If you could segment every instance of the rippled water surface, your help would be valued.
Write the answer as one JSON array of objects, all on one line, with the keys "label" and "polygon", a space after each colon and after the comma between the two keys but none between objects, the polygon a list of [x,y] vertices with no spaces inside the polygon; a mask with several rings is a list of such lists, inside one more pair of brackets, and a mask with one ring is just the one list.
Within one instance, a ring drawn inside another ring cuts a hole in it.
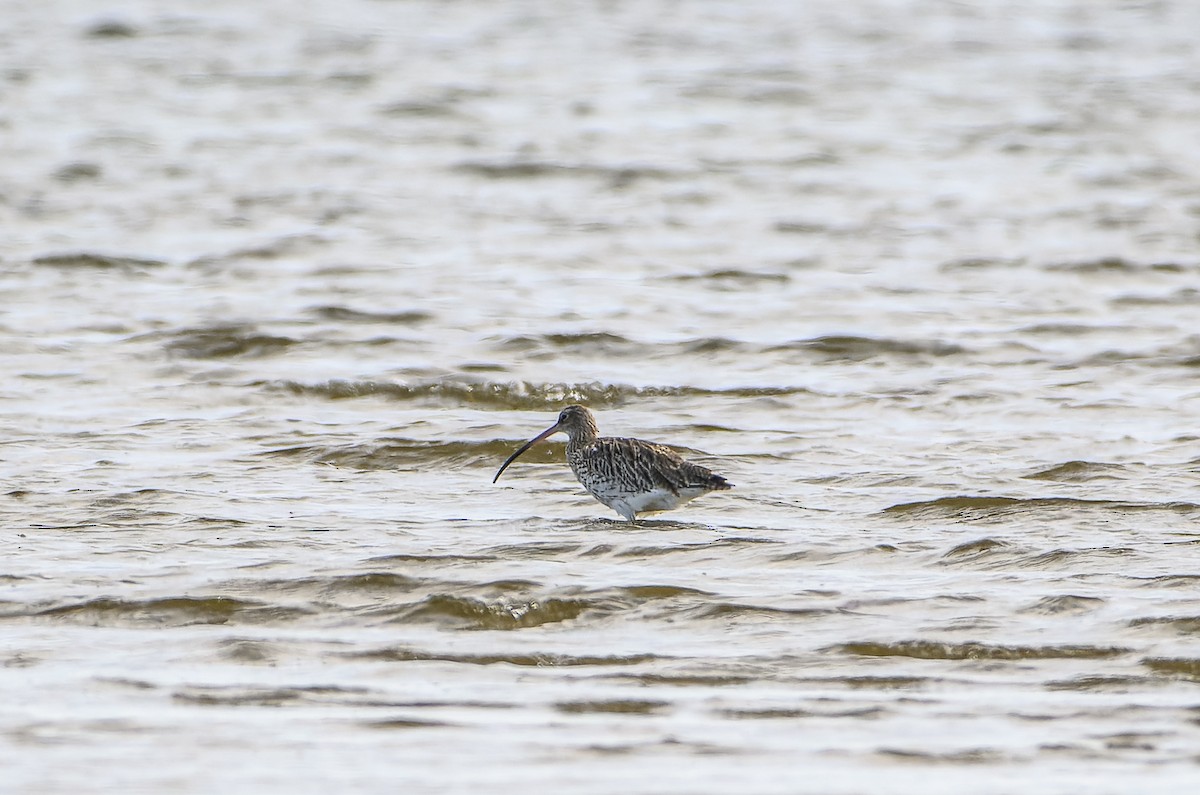
[{"label": "rippled water surface", "polygon": [[[0,320],[4,555],[0,561],[0,735],[6,792],[251,792],[1186,792],[1200,779],[1200,146],[1200,5],[1188,2],[562,2],[93,3],[11,1],[0,34]],[[605,433],[668,442],[739,486],[630,525],[582,492],[565,466],[561,441],[535,449],[492,484],[498,464],[570,402],[592,406]]]}]

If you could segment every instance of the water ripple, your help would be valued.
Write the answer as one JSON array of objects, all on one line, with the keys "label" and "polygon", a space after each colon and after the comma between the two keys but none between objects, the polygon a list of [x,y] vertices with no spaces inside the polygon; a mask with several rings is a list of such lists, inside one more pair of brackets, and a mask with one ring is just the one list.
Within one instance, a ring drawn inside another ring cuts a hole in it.
[{"label": "water ripple", "polygon": [[598,383],[469,382],[448,380],[412,384],[372,381],[350,381],[336,380],[314,383],[284,381],[256,382],[250,385],[298,395],[338,400],[368,397],[383,397],[395,400],[420,401],[438,405],[466,405],[500,409],[556,411],[565,404],[578,403],[597,408],[617,406],[634,400],[655,397],[757,397],[802,394],[809,390],[797,387],[745,387],[715,390],[692,387],[645,387]]},{"label": "water ripple", "polygon": [[909,657],[919,659],[944,660],[1029,660],[1054,659],[1108,659],[1130,653],[1131,649],[1119,647],[1073,646],[1011,646],[980,643],[943,643],[928,641],[904,641],[894,643],[860,642],[838,644],[828,649],[833,652],[863,656],[882,657]]}]

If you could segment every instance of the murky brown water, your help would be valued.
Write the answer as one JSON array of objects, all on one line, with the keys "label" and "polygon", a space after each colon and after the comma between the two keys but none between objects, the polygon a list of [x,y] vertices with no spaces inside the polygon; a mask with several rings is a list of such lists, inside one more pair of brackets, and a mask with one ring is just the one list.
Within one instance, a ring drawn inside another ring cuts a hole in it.
[{"label": "murky brown water", "polygon": [[[353,2],[43,3],[11,1],[0,29],[0,319],[4,554],[0,566],[0,743],[6,792],[295,792],[1185,792],[1200,777],[1200,186],[1200,4],[1184,2],[911,3]],[[594,407],[604,432],[673,443],[739,486],[632,526],[580,492],[554,443],[524,458],[493,486],[495,467],[570,401]]]}]

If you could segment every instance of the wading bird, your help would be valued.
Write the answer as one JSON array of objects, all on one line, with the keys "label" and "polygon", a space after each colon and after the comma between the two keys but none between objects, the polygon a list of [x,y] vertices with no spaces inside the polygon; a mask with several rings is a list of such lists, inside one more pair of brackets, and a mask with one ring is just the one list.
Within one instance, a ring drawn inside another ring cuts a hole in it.
[{"label": "wading bird", "polygon": [[568,437],[566,452],[567,461],[580,484],[601,503],[613,509],[627,520],[633,521],[638,514],[675,509],[694,498],[711,491],[726,490],[734,487],[726,479],[697,464],[686,461],[668,447],[633,438],[600,437],[594,413],[585,407],[574,404],[562,410],[555,424],[522,446],[505,461],[493,479],[494,484],[511,463],[532,446],[558,432],[566,433]]}]

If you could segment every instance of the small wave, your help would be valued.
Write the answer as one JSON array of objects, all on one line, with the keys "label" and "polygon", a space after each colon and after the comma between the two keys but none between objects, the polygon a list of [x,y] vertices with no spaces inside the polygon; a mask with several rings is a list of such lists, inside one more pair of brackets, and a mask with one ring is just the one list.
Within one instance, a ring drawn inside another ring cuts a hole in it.
[{"label": "small wave", "polygon": [[452,96],[442,98],[401,100],[389,103],[378,107],[376,112],[381,115],[390,117],[449,118],[457,117],[463,114],[457,106],[456,98]]},{"label": "small wave", "polygon": [[938,562],[941,566],[973,568],[984,570],[991,570],[1026,567],[1041,568],[1035,562],[1043,564],[1047,561],[1038,561],[1038,556],[1029,548],[998,540],[985,538],[959,545],[944,553]]},{"label": "small wave", "polygon": [[97,162],[85,160],[73,160],[65,163],[54,170],[51,176],[56,181],[67,184],[96,180],[102,177],[104,173],[103,167]]},{"label": "small wave", "polygon": [[726,283],[734,282],[740,285],[776,285],[785,284],[792,279],[788,274],[774,271],[750,271],[732,268],[707,271],[700,273],[686,273],[668,277],[671,280],[683,282]]},{"label": "small wave", "polygon": [[1048,264],[1043,267],[1045,271],[1083,274],[1098,273],[1126,273],[1133,274],[1153,272],[1166,273],[1180,273],[1196,271],[1200,265],[1163,262],[1146,264],[1138,263],[1119,257],[1103,257],[1098,259],[1073,262]]},{"label": "small wave", "polygon": [[107,494],[98,497],[91,503],[93,507],[111,507],[135,505],[147,505],[153,503],[166,496],[171,496],[175,493],[153,488],[142,488],[132,491]]},{"label": "small wave", "polygon": [[556,653],[494,654],[462,654],[428,651],[404,647],[388,647],[373,650],[345,653],[346,657],[388,662],[442,661],[478,665],[508,664],[523,667],[601,667],[637,665],[664,659],[658,655],[646,654],[601,656],[554,654]]},{"label": "small wave", "polygon": [[743,354],[754,353],[757,349],[743,342],[725,337],[706,337],[686,341],[677,345],[679,353],[688,355],[721,353],[728,352]]},{"label": "small wave", "polygon": [[1200,303],[1200,290],[1193,288],[1182,288],[1164,296],[1151,296],[1135,294],[1125,295],[1112,299],[1111,304],[1119,306],[1188,306]]},{"label": "small wave", "polygon": [[111,255],[84,251],[78,252],[47,254],[35,257],[31,260],[33,265],[65,269],[105,269],[140,270],[160,268],[166,265],[165,261],[127,256]]},{"label": "small wave", "polygon": [[1097,479],[1117,479],[1116,472],[1120,472],[1125,469],[1122,465],[1078,460],[1074,460],[1023,476],[1024,479],[1053,481],[1060,482],[1084,482]]},{"label": "small wave", "polygon": [[655,686],[663,685],[681,687],[700,687],[707,688],[712,687],[735,686],[761,681],[761,677],[757,675],[745,674],[698,674],[642,673],[640,674],[621,674],[613,678],[635,682],[640,685]]},{"label": "small wave", "polygon": [[395,598],[399,594],[408,594],[426,584],[426,580],[386,571],[369,571],[357,573],[327,576],[312,576],[287,579],[263,579],[227,581],[220,584],[220,589],[231,592],[250,592],[263,598],[278,601],[281,597],[298,599],[316,609],[333,609],[328,602],[331,598],[348,595],[358,601],[365,596],[375,596],[381,599]]},{"label": "small wave", "polygon": [[334,686],[268,687],[224,686],[205,686],[197,685],[183,688],[172,694],[175,700],[192,704],[212,706],[281,706],[286,704],[309,703],[360,705],[369,692],[364,688],[346,688]]},{"label": "small wave", "polygon": [[1200,505],[1187,502],[1143,503],[1120,501],[1054,497],[1032,498],[956,496],[893,505],[882,510],[883,514],[912,516],[974,519],[1028,512],[1051,510],[1098,510],[1124,512],[1168,511],[1176,513],[1189,513],[1200,511]]},{"label": "small wave", "polygon": [[982,539],[960,545],[944,554],[941,561],[942,565],[968,565],[986,569],[1009,568],[1019,568],[1039,570],[1077,569],[1089,561],[1104,560],[1113,557],[1124,557],[1136,554],[1135,550],[1123,547],[1101,547],[1077,549],[1056,549],[1045,552],[1038,552],[990,539]]},{"label": "small wave", "polygon": [[1122,328],[1110,325],[1093,325],[1078,323],[1049,322],[1026,326],[1016,329],[1017,333],[1045,336],[1066,337],[1074,337],[1097,333],[1111,333]]},{"label": "small wave", "polygon": [[1168,574],[1148,577],[1133,577],[1133,579],[1142,581],[1138,584],[1143,587],[1164,588],[1174,588],[1193,589],[1200,585],[1200,574]]},{"label": "small wave", "polygon": [[898,675],[894,676],[870,676],[858,675],[856,676],[836,676],[821,680],[822,682],[839,683],[855,689],[909,689],[926,686],[934,680],[924,677]]},{"label": "small wave", "polygon": [[485,549],[485,553],[504,560],[530,560],[557,559],[563,556],[568,555],[578,550],[580,545],[551,542],[535,542],[522,544],[507,544]]},{"label": "small wave", "polygon": [[1134,618],[1129,623],[1129,627],[1163,627],[1173,630],[1176,634],[1185,635],[1200,635],[1200,616],[1155,616],[1148,618]]},{"label": "small wave", "polygon": [[644,602],[652,600],[685,597],[695,597],[704,598],[713,596],[712,592],[684,586],[666,585],[641,585],[639,586],[627,586],[616,589],[619,594],[628,598],[635,602]]},{"label": "small wave", "polygon": [[1014,562],[1015,567],[1038,570],[1054,570],[1058,569],[1077,571],[1086,562],[1094,560],[1103,560],[1113,557],[1122,558],[1137,555],[1136,550],[1124,547],[1097,547],[1080,549],[1057,549],[1021,558]]},{"label": "small wave", "polygon": [[220,643],[222,657],[233,662],[251,664],[273,664],[280,658],[280,650],[276,645],[262,641],[242,638],[231,638]]},{"label": "small wave", "polygon": [[451,727],[457,724],[444,721],[403,717],[405,718],[391,718],[367,720],[359,722],[360,726],[369,729],[381,729],[385,730],[404,729],[424,729],[444,727]]},{"label": "small wave", "polygon": [[101,626],[153,625],[158,626],[183,626],[195,624],[225,624],[234,620],[257,623],[304,614],[304,611],[273,607],[257,602],[218,596],[214,597],[176,597],[142,600],[126,600],[102,598],[43,609],[31,614],[36,616]]},{"label": "small wave", "polygon": [[795,80],[772,79],[747,75],[740,75],[731,78],[724,75],[718,75],[713,78],[694,83],[682,89],[681,94],[690,99],[718,99],[760,104],[778,104],[787,106],[806,105],[812,102],[813,96],[811,91],[797,84]]},{"label": "small wave", "polygon": [[495,347],[500,350],[535,355],[557,355],[564,352],[582,355],[598,354],[608,356],[642,356],[653,352],[654,346],[633,341],[623,336],[607,332],[583,332],[581,333],[554,333],[505,337],[496,342]]},{"label": "small wave", "polygon": [[297,395],[310,395],[334,400],[378,396],[396,400],[414,400],[453,405],[474,405],[523,410],[554,409],[568,403],[581,403],[593,406],[612,406],[636,396],[653,396],[672,393],[676,390],[637,389],[597,383],[585,384],[532,384],[524,382],[467,382],[447,380],[414,384],[368,381],[331,381],[314,384],[307,384],[291,381],[279,381],[266,384],[269,388],[287,391]]},{"label": "small wave", "polygon": [[949,764],[953,765],[974,764],[998,765],[1007,759],[1005,754],[995,749],[987,748],[975,748],[943,753],[934,753],[910,749],[885,747],[880,749],[875,753],[889,760],[898,759],[921,764]]},{"label": "small wave", "polygon": [[408,384],[374,381],[352,381],[336,380],[314,383],[281,380],[251,384],[264,389],[333,400],[380,397],[401,401],[421,401],[441,405],[463,405],[516,410],[557,410],[566,404],[577,403],[602,408],[617,406],[633,400],[660,397],[701,397],[724,396],[753,398],[808,393],[807,389],[796,387],[745,387],[715,390],[686,387],[640,387],[593,382],[587,383],[475,382],[452,380]]},{"label": "small wave", "polygon": [[921,356],[944,357],[963,353],[967,350],[959,345],[937,341],[917,341],[887,338],[877,338],[848,335],[831,335],[795,341],[766,349],[770,351],[798,350],[815,353],[830,359],[859,361],[882,356]]},{"label": "small wave", "polygon": [[130,22],[121,18],[104,16],[89,23],[84,30],[84,35],[90,38],[132,38],[141,35],[142,31]]},{"label": "small wave", "polygon": [[1065,680],[1055,680],[1044,683],[1045,688],[1051,690],[1076,690],[1086,692],[1099,692],[1112,690],[1126,692],[1131,688],[1148,685],[1148,678],[1142,677],[1115,675],[1107,676],[1096,676],[1092,675],[1077,677]]},{"label": "small wave", "polygon": [[[286,235],[258,244],[236,249],[222,254],[204,255],[189,262],[188,266],[194,268],[213,269],[233,263],[246,260],[270,260],[298,256],[328,242],[326,237],[316,234],[299,233]],[[285,204],[295,198],[290,194],[273,194],[264,196],[240,196],[237,201],[243,206],[252,206],[256,205],[275,206]]]},{"label": "small wave", "polygon": [[785,234],[815,235],[820,234],[835,235],[839,233],[845,234],[851,230],[847,228],[839,228],[821,220],[793,219],[778,220],[773,225],[774,231]]},{"label": "small wave", "polygon": [[427,621],[456,624],[464,628],[480,630],[511,630],[535,627],[574,619],[595,606],[587,600],[550,598],[543,600],[526,600],[495,602],[486,602],[477,599],[444,594],[434,594],[415,604],[399,609],[399,614],[388,622],[406,624]]},{"label": "small wave", "polygon": [[791,708],[778,707],[774,708],[728,708],[720,710],[718,714],[726,718],[734,720],[790,720],[800,718],[825,717],[833,717],[833,714],[818,712],[801,708]]},{"label": "small wave", "polygon": [[617,700],[583,701],[560,702],[554,705],[558,711],[568,714],[621,714],[646,715],[660,712],[669,707],[671,702],[652,700],[630,699],[619,699]]},{"label": "small wave", "polygon": [[413,325],[432,319],[433,315],[427,312],[416,310],[412,310],[389,312],[374,312],[333,305],[313,307],[310,312],[323,319],[334,321],[370,324]]},{"label": "small wave", "polygon": [[1031,614],[1054,615],[1069,614],[1078,615],[1092,612],[1105,604],[1106,600],[1102,598],[1066,594],[1046,597],[1022,609],[1017,612]]},{"label": "small wave", "polygon": [[498,559],[493,555],[451,554],[434,554],[426,555],[401,553],[369,558],[370,562],[379,563],[413,564],[443,567],[449,564],[462,563],[472,563],[492,561]]},{"label": "small wave", "polygon": [[710,354],[724,352],[749,354],[761,352],[762,347],[724,337],[697,338],[671,343],[649,343],[632,340],[623,336],[607,332],[590,332],[586,333],[560,333],[516,336],[501,338],[494,343],[498,349],[510,352],[520,352],[527,357],[548,358],[569,354],[577,356],[603,355],[607,357],[648,358],[681,355]]},{"label": "small wave", "polygon": [[296,340],[286,337],[259,333],[250,326],[238,325],[227,325],[180,330],[171,334],[165,348],[169,354],[186,358],[203,360],[242,357],[258,357],[275,354],[296,344]]},{"label": "small wave", "polygon": [[1154,657],[1142,659],[1142,665],[1156,673],[1181,678],[1185,678],[1193,680],[1200,680],[1200,658],[1170,658]]},{"label": "small wave", "polygon": [[1130,653],[1129,649],[1117,647],[1102,647],[1079,645],[1049,646],[1014,646],[987,644],[974,642],[962,643],[942,643],[927,641],[904,641],[896,643],[854,642],[833,646],[828,650],[840,653],[876,657],[907,657],[919,659],[964,660],[1108,659]]},{"label": "small wave", "polygon": [[949,561],[976,560],[993,556],[997,553],[1002,552],[1008,553],[1014,550],[1013,545],[1000,540],[989,538],[983,538],[959,544],[943,554],[942,559]]},{"label": "small wave", "polygon": [[496,179],[525,179],[568,174],[574,171],[573,167],[567,164],[542,161],[514,160],[501,162],[491,161],[466,161],[455,165],[455,170],[473,175]]},{"label": "small wave", "polygon": [[1006,497],[985,497],[958,496],[938,498],[933,500],[895,504],[884,509],[882,514],[899,515],[974,518],[1018,510],[1027,503],[1033,501]]},{"label": "small wave", "polygon": [[1165,627],[1181,635],[1200,635],[1200,616],[1193,615],[1191,616],[1161,616],[1132,619],[1127,623],[1131,627]]},{"label": "small wave", "polygon": [[990,269],[1010,269],[1022,266],[1025,261],[1021,259],[975,257],[953,260],[942,264],[939,269],[943,272],[966,271],[972,271]]},{"label": "small wave", "polygon": [[[1105,368],[1133,363],[1142,364],[1153,367],[1200,367],[1200,337],[1191,336],[1178,343],[1141,350],[1108,349],[1099,351],[1071,363],[1060,365],[1060,369]],[[1114,405],[1111,400],[1100,405]]]},{"label": "small wave", "polygon": [[804,619],[834,614],[840,611],[830,608],[792,608],[725,602],[719,602],[714,604],[707,604],[693,611],[692,615],[700,619],[725,618],[754,618],[758,617],[797,618]]},{"label": "small wave", "polygon": [[390,572],[366,572],[311,580],[315,584],[319,584],[322,592],[331,593],[359,593],[363,592],[388,594],[398,592],[409,592],[422,582],[414,578]]},{"label": "small wave", "polygon": [[816,150],[779,156],[768,154],[752,154],[743,150],[730,156],[717,157],[710,155],[700,158],[699,162],[711,173],[726,173],[734,171],[743,171],[749,167],[755,168],[765,166],[771,168],[782,168],[786,169],[836,164],[842,162],[842,158],[828,150]]},{"label": "small wave", "polygon": [[[525,440],[459,441],[441,442],[405,439],[392,439],[378,442],[340,446],[305,445],[268,450],[258,455],[265,457],[302,460],[311,463],[365,471],[382,470],[386,471],[419,468],[433,463],[442,468],[466,467],[500,462]],[[561,460],[563,444],[558,442],[547,442],[529,451],[524,460],[532,462],[549,463]]]},{"label": "small wave", "polygon": [[681,173],[667,169],[643,165],[612,165],[578,164],[519,159],[504,161],[466,161],[454,166],[455,170],[464,173],[494,179],[533,179],[551,177],[588,177],[606,179],[613,188],[624,187],[640,179],[667,179],[679,177]]},{"label": "small wave", "polygon": [[[642,558],[678,554],[685,554],[698,551],[707,550],[751,548],[758,545],[776,545],[786,543],[777,539],[741,538],[718,538],[710,541],[665,544],[659,545],[630,547],[617,552],[614,556],[620,558]],[[690,523],[667,520],[649,520],[638,522],[643,526],[656,526],[660,528],[674,528],[690,529],[697,526]]]}]

